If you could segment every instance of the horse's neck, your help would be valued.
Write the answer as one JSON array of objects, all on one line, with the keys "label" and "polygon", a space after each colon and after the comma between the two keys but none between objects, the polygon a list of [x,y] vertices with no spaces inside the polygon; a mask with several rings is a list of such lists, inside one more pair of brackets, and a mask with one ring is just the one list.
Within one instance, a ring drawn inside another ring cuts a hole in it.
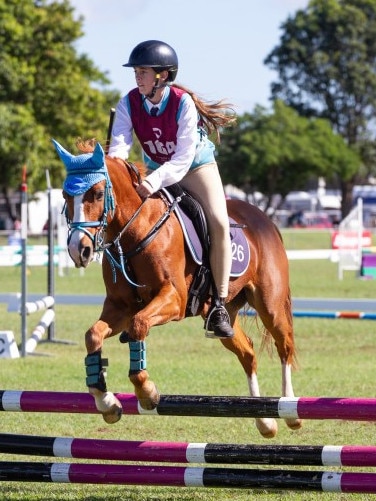
[{"label": "horse's neck", "polygon": [[[115,238],[118,234],[133,217],[141,206],[141,202],[140,198],[137,194],[135,187],[136,177],[132,175],[130,168],[124,164],[116,161],[108,163],[108,169],[112,185],[115,202],[115,209],[114,214],[109,223],[107,230],[108,237],[111,239]],[[127,233],[128,238],[137,241],[145,237],[146,233],[152,228],[154,224],[159,218],[163,210],[164,204],[161,199],[152,197],[144,204],[139,214],[135,216],[134,220],[129,226]]]}]

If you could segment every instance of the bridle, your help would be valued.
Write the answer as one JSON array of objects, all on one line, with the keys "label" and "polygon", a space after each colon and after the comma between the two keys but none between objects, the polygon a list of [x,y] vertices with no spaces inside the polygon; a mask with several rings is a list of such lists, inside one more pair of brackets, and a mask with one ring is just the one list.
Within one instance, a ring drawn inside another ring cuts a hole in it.
[{"label": "bridle", "polygon": [[[101,218],[97,221],[77,221],[77,222],[70,220],[67,209],[66,201],[63,208],[68,228],[68,232],[67,243],[68,247],[75,232],[81,232],[88,236],[93,245],[94,252],[99,252],[104,250],[105,231],[108,223],[108,215],[114,211],[114,202],[112,188],[108,186],[107,182],[106,180],[104,209]],[[88,230],[92,228],[97,228],[94,234]]]}]

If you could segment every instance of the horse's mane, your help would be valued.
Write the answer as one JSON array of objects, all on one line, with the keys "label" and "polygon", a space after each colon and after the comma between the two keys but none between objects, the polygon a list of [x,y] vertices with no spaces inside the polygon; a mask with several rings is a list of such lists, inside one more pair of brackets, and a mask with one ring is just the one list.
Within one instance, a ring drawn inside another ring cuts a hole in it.
[{"label": "horse's mane", "polygon": [[[96,144],[97,144],[97,140],[95,138],[87,139],[83,139],[79,138],[76,142],[76,146],[80,152],[85,153],[89,153],[93,152]],[[133,163],[137,168],[142,178],[146,175],[146,169],[145,165],[141,162],[137,161]],[[129,164],[130,163],[119,158],[112,158],[112,160],[123,165]]]},{"label": "horse's mane", "polygon": [[209,134],[215,131],[218,144],[220,141],[220,128],[226,127],[236,122],[236,115],[231,104],[223,100],[212,102],[205,102],[200,98],[191,90],[179,84],[174,83],[173,86],[184,91],[190,95],[193,100],[201,119],[202,124]]},{"label": "horse's mane", "polygon": [[76,146],[80,152],[85,153],[89,153],[93,152],[96,144],[97,144],[97,140],[95,138],[87,139],[78,138],[76,142]]}]

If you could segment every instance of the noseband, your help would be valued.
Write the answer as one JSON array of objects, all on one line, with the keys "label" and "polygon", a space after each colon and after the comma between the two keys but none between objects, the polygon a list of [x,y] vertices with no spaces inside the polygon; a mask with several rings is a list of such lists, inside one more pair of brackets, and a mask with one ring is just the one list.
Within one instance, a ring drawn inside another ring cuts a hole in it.
[{"label": "noseband", "polygon": [[[71,222],[66,214],[66,219],[68,227],[68,234],[67,243],[69,247],[69,245],[73,235],[76,231],[83,233],[89,237],[93,245],[94,252],[98,252],[104,250],[104,232],[107,225],[107,217],[102,216],[101,220],[97,221],[81,222]],[[88,232],[88,228],[99,228],[94,234],[89,231]]]}]

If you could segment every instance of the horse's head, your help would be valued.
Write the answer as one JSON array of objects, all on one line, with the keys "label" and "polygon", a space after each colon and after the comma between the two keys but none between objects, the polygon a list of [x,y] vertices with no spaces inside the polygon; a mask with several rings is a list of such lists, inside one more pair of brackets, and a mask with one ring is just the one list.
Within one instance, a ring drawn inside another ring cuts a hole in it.
[{"label": "horse's head", "polygon": [[54,146],[65,166],[67,171],[67,176],[64,182],[63,193],[66,203],[65,214],[69,230],[68,237],[68,250],[71,257],[77,267],[87,267],[92,260],[95,251],[98,247],[98,240],[103,240],[103,231],[107,223],[107,216],[114,211],[114,201],[111,183],[105,161],[105,153],[98,142],[90,153],[86,147],[86,153],[75,156],[63,148],[60,144],[53,140]]}]

